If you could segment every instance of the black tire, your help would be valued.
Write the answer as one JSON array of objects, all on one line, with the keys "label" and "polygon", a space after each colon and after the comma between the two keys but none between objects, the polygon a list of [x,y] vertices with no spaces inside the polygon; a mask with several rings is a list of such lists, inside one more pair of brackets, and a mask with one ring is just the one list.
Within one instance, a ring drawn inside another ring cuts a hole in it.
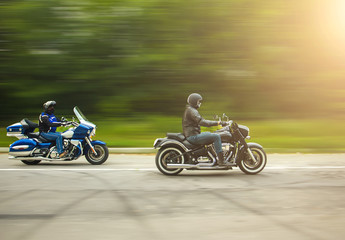
[{"label": "black tire", "polygon": [[[156,165],[159,171],[164,174],[167,175],[176,175],[183,171],[183,168],[169,169],[167,167],[167,159],[169,163],[184,163],[184,158],[183,153],[180,149],[173,147],[166,147],[168,148],[163,148],[159,150],[156,156]],[[169,161],[169,158],[173,158],[173,159]],[[180,157],[176,157],[180,155],[182,156]]]},{"label": "black tire", "polygon": [[241,159],[241,160],[238,165],[241,170],[245,173],[251,175],[257,174],[263,170],[267,162],[267,157],[265,152],[262,148],[254,147],[250,147],[251,150],[257,162],[254,162],[251,158],[249,154],[249,153],[244,154],[244,159]]},{"label": "black tire", "polygon": [[40,160],[20,160],[27,165],[36,165],[40,163],[42,161]]},{"label": "black tire", "polygon": [[108,159],[109,153],[108,149],[106,145],[96,144],[94,145],[93,145],[95,152],[96,150],[97,155],[94,154],[91,148],[85,153],[85,158],[86,156],[87,161],[93,165],[100,165],[102,164]]}]

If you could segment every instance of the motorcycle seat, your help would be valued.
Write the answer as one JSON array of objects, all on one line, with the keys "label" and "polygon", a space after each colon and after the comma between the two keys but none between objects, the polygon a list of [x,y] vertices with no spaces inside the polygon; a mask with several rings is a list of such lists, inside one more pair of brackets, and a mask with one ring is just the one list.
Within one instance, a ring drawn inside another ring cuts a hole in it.
[{"label": "motorcycle seat", "polygon": [[30,132],[32,133],[27,133],[27,136],[30,138],[37,138],[41,135],[40,134],[39,132]]},{"label": "motorcycle seat", "polygon": [[20,122],[25,130],[26,129],[32,130],[38,127],[39,126],[38,124],[33,122],[28,119],[24,118],[24,119],[20,121]]},{"label": "motorcycle seat", "polygon": [[186,139],[186,140],[182,142],[187,148],[192,149],[192,150],[200,147],[201,145],[202,147],[202,144],[198,145],[200,144],[196,145],[191,143]]},{"label": "motorcycle seat", "polygon": [[39,132],[36,132],[32,133],[27,133],[27,135],[29,138],[33,138],[42,143],[46,143],[53,142],[53,141],[48,140],[41,136]]},{"label": "motorcycle seat", "polygon": [[195,145],[189,142],[184,135],[185,134],[179,133],[167,133],[167,138],[169,139],[173,139],[178,141],[184,144],[187,148],[192,149],[194,149],[199,147],[202,145]]},{"label": "motorcycle seat", "polygon": [[167,133],[166,135],[168,139],[172,139],[182,142],[186,139],[184,135],[181,133]]}]

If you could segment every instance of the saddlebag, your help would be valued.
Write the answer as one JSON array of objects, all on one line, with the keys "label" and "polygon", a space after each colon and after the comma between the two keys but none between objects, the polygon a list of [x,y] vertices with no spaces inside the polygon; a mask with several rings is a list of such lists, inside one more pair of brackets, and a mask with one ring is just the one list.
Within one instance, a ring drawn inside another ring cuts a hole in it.
[{"label": "saddlebag", "polygon": [[22,139],[18,140],[10,145],[9,154],[9,155],[14,156],[30,156],[33,151],[37,145],[37,142],[32,139]]}]

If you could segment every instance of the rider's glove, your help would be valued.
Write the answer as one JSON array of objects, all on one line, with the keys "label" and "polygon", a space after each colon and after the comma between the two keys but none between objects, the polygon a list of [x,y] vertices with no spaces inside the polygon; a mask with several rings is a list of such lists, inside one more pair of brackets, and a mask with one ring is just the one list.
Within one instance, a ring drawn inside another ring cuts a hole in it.
[{"label": "rider's glove", "polygon": [[222,128],[223,127],[224,127],[228,125],[228,122],[224,121],[221,121]]},{"label": "rider's glove", "polygon": [[65,121],[66,122],[61,122],[61,126],[65,126],[69,125],[69,122]]}]

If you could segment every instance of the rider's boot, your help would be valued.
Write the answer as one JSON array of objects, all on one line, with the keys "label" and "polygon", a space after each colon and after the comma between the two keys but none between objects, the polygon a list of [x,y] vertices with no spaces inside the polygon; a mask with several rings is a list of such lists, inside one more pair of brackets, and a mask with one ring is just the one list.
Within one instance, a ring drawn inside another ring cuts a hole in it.
[{"label": "rider's boot", "polygon": [[218,160],[217,162],[219,166],[223,166],[224,164],[224,157],[223,152],[221,152],[217,154]]},{"label": "rider's boot", "polygon": [[62,152],[60,155],[59,153],[59,158],[63,158],[66,154],[67,156],[67,153],[69,152],[66,151]]},{"label": "rider's boot", "polygon": [[224,157],[223,152],[221,152],[217,154],[218,160],[218,162],[217,162],[219,166],[229,166],[231,168],[229,163],[227,161],[225,164],[224,159]]}]

